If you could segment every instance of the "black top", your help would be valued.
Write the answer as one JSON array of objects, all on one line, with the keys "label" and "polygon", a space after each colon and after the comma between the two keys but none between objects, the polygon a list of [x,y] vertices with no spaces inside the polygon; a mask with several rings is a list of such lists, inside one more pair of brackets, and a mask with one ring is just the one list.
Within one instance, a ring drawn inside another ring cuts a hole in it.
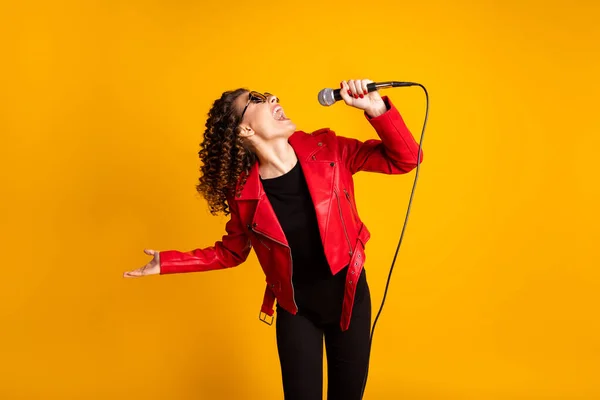
[{"label": "black top", "polygon": [[[300,313],[311,317],[318,322],[339,322],[343,300],[347,266],[334,276],[331,271],[325,256],[313,202],[309,191],[299,161],[288,173],[275,178],[265,179],[261,178],[262,184],[286,237],[292,253],[293,281],[296,302]],[[366,279],[363,272],[357,284],[357,297],[364,288]]]}]

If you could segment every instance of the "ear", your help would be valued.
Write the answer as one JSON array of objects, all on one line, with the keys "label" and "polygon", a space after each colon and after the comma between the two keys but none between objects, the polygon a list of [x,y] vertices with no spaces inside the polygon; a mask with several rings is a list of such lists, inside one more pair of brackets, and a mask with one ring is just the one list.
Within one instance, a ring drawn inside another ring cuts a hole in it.
[{"label": "ear", "polygon": [[243,138],[247,138],[254,135],[255,133],[253,129],[250,127],[245,125],[239,127],[239,131],[238,135]]}]

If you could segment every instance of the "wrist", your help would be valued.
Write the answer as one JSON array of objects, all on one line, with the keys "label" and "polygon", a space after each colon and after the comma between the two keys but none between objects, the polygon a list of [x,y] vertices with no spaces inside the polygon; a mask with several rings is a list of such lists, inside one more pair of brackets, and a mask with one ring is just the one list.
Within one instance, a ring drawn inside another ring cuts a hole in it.
[{"label": "wrist", "polygon": [[374,118],[383,115],[387,110],[388,112],[388,108],[384,101],[382,101],[381,104],[376,105],[365,109],[365,111],[369,117]]}]

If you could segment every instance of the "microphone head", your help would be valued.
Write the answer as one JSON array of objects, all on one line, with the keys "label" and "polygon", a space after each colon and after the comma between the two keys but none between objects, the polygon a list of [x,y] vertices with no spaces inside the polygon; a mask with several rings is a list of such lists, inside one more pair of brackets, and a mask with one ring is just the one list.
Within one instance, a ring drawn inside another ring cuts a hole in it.
[{"label": "microphone head", "polygon": [[320,91],[318,95],[318,99],[319,103],[323,106],[330,106],[334,104],[335,102],[334,93],[333,89],[327,88],[325,88]]}]

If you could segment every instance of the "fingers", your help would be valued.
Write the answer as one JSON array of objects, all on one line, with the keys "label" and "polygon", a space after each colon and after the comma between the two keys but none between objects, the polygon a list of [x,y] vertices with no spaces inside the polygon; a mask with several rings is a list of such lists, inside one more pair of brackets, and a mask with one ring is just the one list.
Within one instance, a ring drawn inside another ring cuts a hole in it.
[{"label": "fingers", "polygon": [[134,270],[125,272],[123,275],[124,278],[136,278],[142,276],[148,275],[150,274],[146,271],[150,265],[151,264],[147,264],[142,267]]},{"label": "fingers", "polygon": [[140,268],[131,271],[127,271],[123,273],[123,277],[128,278],[138,277],[160,273],[160,252],[152,249],[144,249],[144,253],[148,255],[154,256],[154,259],[147,264]]},{"label": "fingers", "polygon": [[345,102],[346,104],[351,105],[353,96],[351,96],[351,92],[347,82],[346,81],[342,81],[340,87],[341,87],[340,92],[340,94],[342,98]]},{"label": "fingers", "polygon": [[374,82],[368,79],[364,79],[359,82],[361,82],[361,86],[363,90],[364,95],[366,95],[369,93],[368,88],[368,84]]},{"label": "fingers", "polygon": [[356,80],[342,81],[340,87],[340,95],[347,105],[353,106],[358,108],[365,109],[373,101],[374,97],[378,95],[377,91],[375,91],[370,94],[368,90],[368,84],[374,82],[368,79],[363,79],[361,80]]},{"label": "fingers", "polygon": [[355,99],[362,98],[369,93],[367,84],[374,82],[366,78],[361,80],[355,80],[343,81],[341,87],[342,90],[340,92],[345,101],[347,99],[343,97],[345,93],[348,95],[350,99],[353,98]]},{"label": "fingers", "polygon": [[362,88],[361,82],[358,80],[350,80],[348,83],[353,96],[356,99],[365,97],[364,96],[364,91]]},{"label": "fingers", "polygon": [[147,266],[146,264],[146,266],[130,271],[125,272],[123,275],[126,278],[140,277],[145,275],[145,273],[144,273]]}]

